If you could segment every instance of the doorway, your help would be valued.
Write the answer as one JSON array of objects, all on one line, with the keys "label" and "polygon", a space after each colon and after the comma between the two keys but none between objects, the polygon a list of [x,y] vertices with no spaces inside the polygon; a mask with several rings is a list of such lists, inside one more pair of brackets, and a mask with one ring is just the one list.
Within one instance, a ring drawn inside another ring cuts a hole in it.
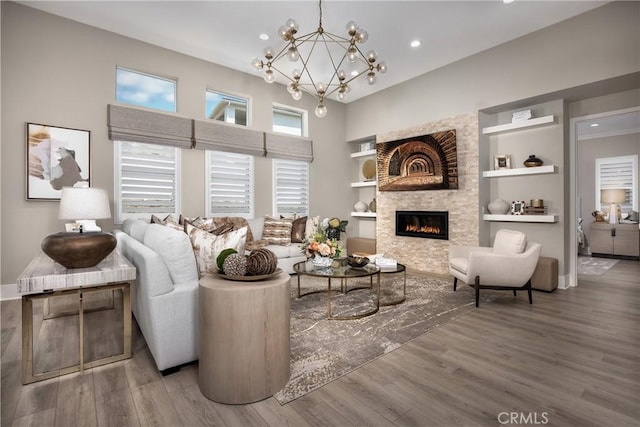
[{"label": "doorway", "polygon": [[[573,118],[570,121],[570,198],[572,202],[570,206],[570,216],[575,226],[570,227],[570,240],[576,244],[570,244],[570,271],[569,286],[577,286],[578,258],[580,251],[589,254],[589,226],[593,220],[591,213],[596,210],[596,205],[600,198],[596,196],[595,184],[584,178],[586,171],[592,171],[595,176],[595,162],[587,160],[591,157],[613,157],[623,153],[639,155],[640,147],[640,106],[626,109]],[[635,174],[636,189],[634,197],[636,201],[635,209],[637,212],[637,178],[637,170]],[[594,258],[594,264],[600,264],[606,269],[607,264],[616,264],[609,262],[596,263]],[[617,145],[621,141],[626,141],[626,149]],[[583,155],[587,150],[591,152],[589,156]],[[628,149],[635,144],[635,149]],[[579,224],[581,218],[583,223]]]}]

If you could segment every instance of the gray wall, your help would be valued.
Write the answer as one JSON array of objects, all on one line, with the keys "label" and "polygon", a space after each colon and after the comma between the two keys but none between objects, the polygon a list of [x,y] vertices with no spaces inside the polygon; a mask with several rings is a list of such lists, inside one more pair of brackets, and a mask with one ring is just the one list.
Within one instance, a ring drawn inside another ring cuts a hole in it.
[{"label": "gray wall", "polygon": [[[68,20],[11,2],[2,2],[2,207],[2,284],[15,283],[17,277],[40,248],[40,244],[45,235],[63,230],[63,222],[57,219],[58,202],[25,201],[25,122],[32,122],[91,130],[91,180],[93,186],[105,188],[113,195],[113,145],[106,135],[107,104],[115,102],[115,67],[121,66],[178,79],[178,115],[190,118],[204,119],[206,88],[249,96],[252,107],[252,128],[271,131],[271,105],[275,102],[309,110],[309,135],[314,141],[315,160],[311,165],[311,213],[317,215],[347,217],[352,208],[352,190],[343,183],[351,181],[349,151],[344,141],[345,129],[345,105],[330,102],[328,116],[320,121],[314,115],[315,104],[309,95],[296,104],[282,85],[268,85],[260,78],[223,67]],[[183,214],[193,216],[204,215],[204,150],[182,150]],[[256,215],[272,214],[271,159],[256,158]],[[113,220],[104,220],[98,222],[107,231],[114,227]]]}]

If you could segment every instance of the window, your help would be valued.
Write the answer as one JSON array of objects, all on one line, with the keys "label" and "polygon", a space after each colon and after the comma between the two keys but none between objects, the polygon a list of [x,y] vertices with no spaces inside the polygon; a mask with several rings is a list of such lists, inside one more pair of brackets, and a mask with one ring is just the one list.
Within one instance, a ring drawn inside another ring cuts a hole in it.
[{"label": "window", "polygon": [[304,161],[277,159],[273,159],[274,180],[274,203],[273,210],[275,215],[290,216],[294,214],[303,215],[308,215],[309,211],[309,163]]},{"label": "window", "polygon": [[253,217],[253,190],[254,186],[253,169],[253,156],[249,155],[207,150],[206,155],[206,169],[207,173],[206,184],[206,216],[239,216],[247,218]]},{"label": "window", "polygon": [[[295,214],[308,215],[309,209],[309,163],[304,161],[279,159],[277,158],[272,160],[274,189],[273,193],[273,211],[275,215],[289,216]],[[305,111],[292,109],[284,106],[273,105],[273,131],[292,135],[303,136],[307,134],[306,127],[307,116]]]},{"label": "window", "polygon": [[613,157],[596,159],[596,169],[595,174],[596,178],[595,193],[596,206],[598,210],[605,210],[600,202],[601,190],[612,189],[624,189],[626,196],[625,201],[620,204],[621,212],[625,213],[632,210],[638,211],[638,155],[631,155],[629,156]]},{"label": "window", "polygon": [[114,141],[116,171],[115,176],[115,191],[116,223],[120,223],[128,217],[139,218],[148,217],[152,214],[163,218],[169,214],[177,216],[180,210],[180,197],[178,189],[180,188],[180,149],[175,147],[134,142]]},{"label": "window", "polygon": [[281,106],[275,105],[273,107],[273,131],[298,136],[304,136],[306,133],[306,128],[305,124],[306,120],[306,112],[293,109]]},{"label": "window", "polygon": [[176,112],[176,81],[165,78],[117,67],[116,70],[116,101],[128,104],[146,107],[164,111]]},{"label": "window", "polygon": [[243,98],[207,90],[206,93],[206,117],[209,119],[222,121],[224,122],[247,126],[247,108],[248,100]]}]

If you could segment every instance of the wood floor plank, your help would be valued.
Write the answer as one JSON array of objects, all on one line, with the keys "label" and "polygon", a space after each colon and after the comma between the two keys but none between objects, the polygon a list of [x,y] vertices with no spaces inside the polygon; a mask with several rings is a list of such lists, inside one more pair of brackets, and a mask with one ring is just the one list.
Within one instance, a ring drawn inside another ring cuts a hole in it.
[{"label": "wood floor plank", "polygon": [[[640,424],[640,269],[640,262],[622,261],[602,276],[580,276],[578,287],[551,293],[535,292],[533,305],[529,305],[524,295],[495,291],[497,299],[425,334],[317,390],[284,405],[271,398],[248,405],[226,405],[212,402],[201,394],[198,385],[198,364],[183,367],[178,373],[161,377],[136,324],[133,328],[133,358],[87,371],[25,386],[20,383],[21,331],[20,300],[0,304],[2,325],[2,425],[175,426],[373,426],[497,426],[499,413],[512,412],[547,417],[549,426],[636,426]],[[42,308],[34,308],[35,335],[68,335],[72,328],[53,327],[42,319]],[[94,334],[109,343],[109,331]],[[59,352],[59,344],[49,348]],[[67,348],[72,341],[62,341]]]}]

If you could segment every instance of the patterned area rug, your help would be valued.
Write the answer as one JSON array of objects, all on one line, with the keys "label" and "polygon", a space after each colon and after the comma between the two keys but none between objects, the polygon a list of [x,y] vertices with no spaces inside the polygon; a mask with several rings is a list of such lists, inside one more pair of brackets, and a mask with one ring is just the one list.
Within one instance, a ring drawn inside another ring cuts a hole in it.
[{"label": "patterned area rug", "polygon": [[613,259],[592,257],[584,256],[579,256],[577,264],[577,273],[580,275],[601,275],[605,273],[610,269],[617,264],[619,260]]},{"label": "patterned area rug", "polygon": [[[473,289],[465,285],[459,286],[457,291],[453,292],[453,281],[407,273],[406,302],[398,305],[381,307],[378,313],[356,320],[327,320],[327,292],[307,295],[297,299],[297,276],[291,277],[291,378],[284,388],[274,395],[281,404],[285,404],[327,384],[357,368],[427,332],[475,309]],[[344,294],[338,292],[332,293],[333,315],[358,314],[372,307],[372,292],[368,290],[357,290]],[[381,300],[395,299],[402,295],[403,274],[392,274],[381,275],[382,293]],[[301,277],[302,294],[312,289],[326,290],[328,280],[306,276]],[[348,288],[370,284],[368,279],[349,279]],[[481,294],[481,306],[495,299],[497,295]],[[341,284],[335,278],[332,282],[332,289]]]}]

